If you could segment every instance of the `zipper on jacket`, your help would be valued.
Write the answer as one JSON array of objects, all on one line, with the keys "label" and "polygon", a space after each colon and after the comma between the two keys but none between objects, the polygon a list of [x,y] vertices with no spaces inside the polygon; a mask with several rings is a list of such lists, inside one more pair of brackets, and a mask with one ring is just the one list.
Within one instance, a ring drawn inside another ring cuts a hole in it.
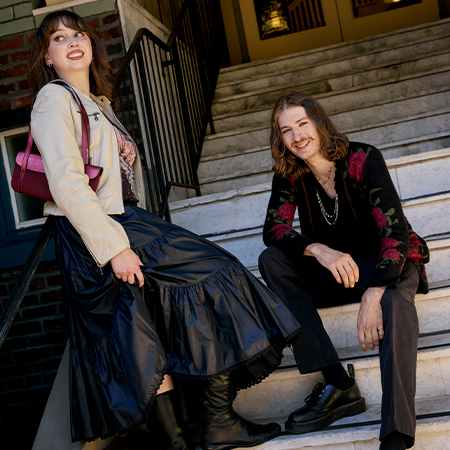
[{"label": "zipper on jacket", "polygon": [[103,275],[102,267],[101,265],[93,253],[90,248],[81,234],[80,235],[80,236],[87,249],[91,255],[97,265],[99,269],[101,274]]},{"label": "zipper on jacket", "polygon": [[[99,112],[95,112],[91,114],[87,114],[88,117],[94,116],[94,120],[97,121],[99,120],[98,115],[101,113]],[[82,113],[80,111],[76,111],[80,114]]]}]

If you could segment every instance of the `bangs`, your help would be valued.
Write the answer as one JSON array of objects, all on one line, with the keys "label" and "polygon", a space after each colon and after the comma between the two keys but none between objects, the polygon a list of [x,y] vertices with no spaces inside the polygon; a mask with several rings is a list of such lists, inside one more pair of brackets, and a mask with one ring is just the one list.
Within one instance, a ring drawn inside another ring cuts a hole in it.
[{"label": "bangs", "polygon": [[52,34],[57,30],[60,22],[66,27],[77,31],[86,32],[87,30],[86,25],[81,21],[79,17],[73,17],[73,16],[65,14],[55,20],[56,18],[52,21],[52,25],[49,29],[49,33]]},{"label": "bangs", "polygon": [[42,30],[43,36],[48,40],[52,34],[56,32],[58,28],[60,23],[69,28],[78,31],[84,32],[91,36],[91,31],[83,19],[79,16],[75,14],[70,11],[62,10],[64,11],[58,11],[54,13],[47,16],[44,20],[41,26]]}]

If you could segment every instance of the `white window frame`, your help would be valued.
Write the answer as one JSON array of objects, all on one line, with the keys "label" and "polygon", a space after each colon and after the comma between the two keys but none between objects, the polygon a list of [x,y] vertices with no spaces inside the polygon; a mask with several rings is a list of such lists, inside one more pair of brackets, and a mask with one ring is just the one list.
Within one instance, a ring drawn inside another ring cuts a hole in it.
[{"label": "white window frame", "polygon": [[29,127],[25,126],[1,132],[0,133],[0,143],[2,152],[4,167],[8,184],[9,193],[10,193],[11,204],[14,216],[15,228],[18,229],[28,228],[34,226],[44,224],[46,217],[35,219],[23,221],[20,220],[16,197],[15,193],[11,186],[12,174],[10,167],[9,160],[9,156],[7,151],[6,140],[5,138],[19,134],[28,133]]}]

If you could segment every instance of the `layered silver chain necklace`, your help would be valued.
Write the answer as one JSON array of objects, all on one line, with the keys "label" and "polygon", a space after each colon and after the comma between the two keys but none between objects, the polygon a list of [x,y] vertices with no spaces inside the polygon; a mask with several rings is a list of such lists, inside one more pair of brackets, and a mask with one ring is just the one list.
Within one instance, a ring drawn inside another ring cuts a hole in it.
[{"label": "layered silver chain necklace", "polygon": [[[322,214],[325,220],[328,224],[332,226],[336,223],[338,216],[339,209],[338,200],[338,195],[336,192],[334,210],[333,214],[328,214],[325,209],[317,188],[316,189],[316,194]],[[324,185],[327,190],[332,171],[335,166],[334,163],[330,168],[330,170],[326,181],[321,181],[313,171],[313,173],[317,180]]]},{"label": "layered silver chain necklace", "polygon": [[338,216],[339,209],[338,200],[338,194],[336,193],[335,201],[334,210],[333,214],[328,214],[326,211],[321,199],[318,191],[316,187],[316,194],[322,214],[325,220],[328,224],[332,226],[336,223]]}]

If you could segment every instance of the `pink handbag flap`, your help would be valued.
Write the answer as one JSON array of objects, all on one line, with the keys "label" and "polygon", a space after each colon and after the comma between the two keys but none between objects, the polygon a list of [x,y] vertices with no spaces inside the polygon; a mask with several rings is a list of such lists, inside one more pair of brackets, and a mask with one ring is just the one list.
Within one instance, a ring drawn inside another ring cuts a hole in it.
[{"label": "pink handbag flap", "polygon": [[86,165],[85,168],[85,172],[88,176],[89,179],[92,180],[96,178],[96,177],[100,177],[103,171],[103,167],[96,166],[92,165]]},{"label": "pink handbag flap", "polygon": [[[34,172],[45,173],[42,158],[39,154],[30,153],[27,166],[27,170],[30,170]],[[16,163],[20,166],[22,166],[23,159],[25,155],[25,151],[20,151],[22,152],[19,152],[16,158]]]},{"label": "pink handbag flap", "polygon": [[[40,173],[45,173],[44,166],[42,159],[40,155],[34,153],[30,153],[27,166],[27,170]],[[90,180],[95,178],[101,175],[103,171],[102,167],[91,165],[85,165],[85,172]],[[18,153],[16,159],[16,163],[21,167],[22,165],[25,154],[26,153],[22,151]]]}]

